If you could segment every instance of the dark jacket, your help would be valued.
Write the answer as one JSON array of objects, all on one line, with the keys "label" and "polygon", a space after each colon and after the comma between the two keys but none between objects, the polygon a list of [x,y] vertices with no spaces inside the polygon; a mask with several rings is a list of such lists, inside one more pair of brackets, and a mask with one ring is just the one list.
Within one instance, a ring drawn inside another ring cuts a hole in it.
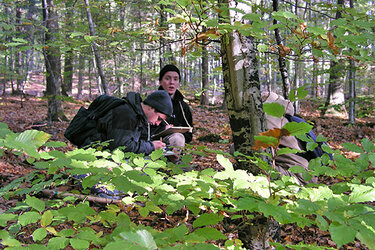
[{"label": "dark jacket", "polygon": [[142,109],[141,104],[142,100],[140,94],[133,92],[129,92],[126,97],[127,102],[112,109],[105,115],[97,120],[97,128],[99,135],[95,135],[102,141],[111,140],[108,147],[111,151],[121,146],[125,146],[124,152],[143,153],[147,155],[151,153],[154,149],[153,143],[150,140],[149,125],[146,117]]},{"label": "dark jacket", "polygon": [[[174,117],[169,117],[166,119],[169,124],[173,124],[174,126],[189,127],[193,127],[193,123],[192,114],[189,105],[185,102],[184,101],[184,97],[180,91],[176,90],[174,97],[172,100]],[[164,130],[166,125],[163,121],[158,127],[152,127],[152,134],[155,134]],[[187,132],[183,134],[185,138],[185,142],[188,143],[192,141],[192,132]],[[159,90],[163,90],[163,89],[160,85]],[[182,105],[182,110],[181,108]]]}]

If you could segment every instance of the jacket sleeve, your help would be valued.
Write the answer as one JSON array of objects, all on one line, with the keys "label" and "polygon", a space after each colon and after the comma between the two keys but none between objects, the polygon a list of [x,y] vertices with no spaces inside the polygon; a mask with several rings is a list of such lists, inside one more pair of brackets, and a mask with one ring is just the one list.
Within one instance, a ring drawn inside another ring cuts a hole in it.
[{"label": "jacket sleeve", "polygon": [[142,131],[147,130],[147,127],[144,127],[137,115],[121,106],[118,108],[113,109],[106,115],[100,119],[100,130],[105,130],[106,134],[106,140],[110,140],[109,145],[109,149],[113,150],[119,147],[125,146],[124,152],[143,153],[147,155],[151,153],[154,149],[153,143],[142,136]]}]

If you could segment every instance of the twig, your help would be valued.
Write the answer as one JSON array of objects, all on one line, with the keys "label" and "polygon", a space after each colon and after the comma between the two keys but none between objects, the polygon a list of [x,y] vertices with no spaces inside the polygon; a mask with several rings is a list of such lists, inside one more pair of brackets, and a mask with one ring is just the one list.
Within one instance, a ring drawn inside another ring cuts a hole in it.
[{"label": "twig", "polygon": [[75,197],[82,200],[86,200],[94,202],[110,204],[113,204],[122,203],[122,200],[112,199],[108,198],[104,198],[87,195],[83,195],[68,193],[62,192],[55,190],[45,189],[41,191],[42,193],[51,197],[55,196],[68,197]]}]

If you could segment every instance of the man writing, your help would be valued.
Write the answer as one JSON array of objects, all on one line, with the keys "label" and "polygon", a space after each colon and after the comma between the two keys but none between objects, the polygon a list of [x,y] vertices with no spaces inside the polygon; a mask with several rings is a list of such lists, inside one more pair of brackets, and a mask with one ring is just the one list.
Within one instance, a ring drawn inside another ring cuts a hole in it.
[{"label": "man writing", "polygon": [[[173,115],[167,118],[165,122],[161,123],[157,128],[153,127],[153,133],[159,132],[165,129],[170,126],[189,127],[193,127],[192,113],[188,104],[184,101],[184,97],[178,89],[180,86],[180,71],[175,65],[169,64],[162,68],[159,74],[159,90],[163,90],[167,91],[172,101],[173,107]],[[192,132],[186,132],[182,134],[180,133],[174,133],[163,138],[163,142],[170,146],[174,148],[181,148],[185,146],[185,143],[191,142],[192,138]]]},{"label": "man writing", "polygon": [[102,117],[97,120],[96,133],[95,133],[87,138],[82,146],[89,145],[97,141],[109,141],[108,149],[113,150],[119,147],[125,147],[124,152],[144,153],[146,155],[150,154],[153,151],[165,147],[165,143],[159,140],[151,141],[150,125],[157,126],[164,120],[173,115],[173,109],[171,100],[169,94],[163,90],[158,90],[147,96],[143,102],[139,93],[129,92],[126,97],[126,102],[112,109]]}]

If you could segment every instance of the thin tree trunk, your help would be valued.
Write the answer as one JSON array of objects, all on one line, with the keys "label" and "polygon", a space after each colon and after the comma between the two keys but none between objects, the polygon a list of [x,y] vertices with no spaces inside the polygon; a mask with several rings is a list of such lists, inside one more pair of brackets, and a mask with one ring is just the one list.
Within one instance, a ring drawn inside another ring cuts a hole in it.
[{"label": "thin tree trunk", "polygon": [[[62,94],[66,96],[72,91],[73,73],[73,61],[74,59],[73,50],[69,35],[70,31],[66,36],[66,45],[69,49],[65,52],[64,69],[62,87]],[[71,9],[72,3],[70,2],[66,2],[65,4],[66,12],[65,16],[66,22],[66,27],[68,31],[70,30],[72,25],[73,12]]]},{"label": "thin tree trunk", "polygon": [[[97,70],[98,73],[101,81],[97,84],[100,86],[98,86],[100,94],[107,94],[109,93],[107,84],[105,78],[104,72],[102,66],[101,60],[100,53],[99,49],[98,49],[95,41],[92,41],[91,45],[93,50],[94,58]],[[94,24],[92,18],[90,9],[89,0],[84,0],[86,7],[87,16],[89,25],[90,33],[91,36],[95,36],[96,33],[95,30]]]},{"label": "thin tree trunk", "polygon": [[208,105],[209,103],[208,91],[209,87],[208,74],[208,58],[207,47],[203,47],[202,50],[202,75],[202,90],[200,98],[200,104],[203,105]]},{"label": "thin tree trunk", "polygon": [[[330,65],[330,69],[329,84],[327,97],[324,108],[321,111],[321,116],[325,115],[328,109],[334,115],[340,116],[347,113],[344,104],[345,100],[344,93],[344,82],[341,76],[343,69],[344,62],[342,61],[338,62],[331,59]],[[340,111],[337,111],[337,109],[329,108],[329,105],[340,105]],[[336,20],[342,17],[341,11],[337,10],[336,15]],[[344,0],[337,0],[337,5],[344,6]]]},{"label": "thin tree trunk", "polygon": [[61,102],[57,97],[60,96],[61,80],[61,70],[60,55],[60,51],[58,47],[53,45],[54,40],[55,41],[56,37],[55,37],[59,30],[57,16],[54,9],[53,0],[42,0],[43,10],[43,19],[46,30],[44,37],[44,41],[45,47],[44,52],[47,75],[46,79],[47,83],[46,92],[48,100],[48,106],[47,121],[50,126],[53,121],[57,121],[61,119],[68,120],[63,113],[62,109]]},{"label": "thin tree trunk", "polygon": [[[16,83],[16,91],[13,93],[11,94],[21,94],[23,90],[23,82],[22,69],[23,65],[22,60],[22,55],[21,51],[18,51],[18,46],[14,48],[16,49],[15,53],[15,65]],[[16,12],[16,27],[17,35],[18,37],[21,33],[21,24],[22,12],[20,7],[17,7]]]},{"label": "thin tree trunk", "polygon": [[[278,61],[279,63],[279,69],[281,76],[283,88],[283,97],[288,100],[289,91],[290,93],[290,82],[288,72],[287,70],[285,56],[281,54],[282,50],[282,41],[280,33],[279,28],[275,28],[275,36],[276,42],[279,47]],[[273,11],[276,12],[279,10],[279,4],[278,0],[273,0]],[[278,23],[276,19],[274,19],[272,23],[277,24]]]},{"label": "thin tree trunk", "polygon": [[[350,97],[349,106],[349,115],[348,113],[350,123],[353,124],[355,123],[356,113],[356,107],[355,109],[356,102],[355,97],[356,99],[356,86],[355,82],[356,70],[355,62],[353,59],[349,59],[349,65],[350,63],[349,70],[349,99]],[[350,8],[354,9],[354,5],[353,0],[350,0]],[[352,49],[350,49],[350,52],[352,52]]]},{"label": "thin tree trunk", "polygon": [[79,61],[78,78],[77,95],[77,99],[80,99],[82,95],[83,82],[84,78],[85,62],[85,58],[82,52],[82,50],[79,56]]}]

